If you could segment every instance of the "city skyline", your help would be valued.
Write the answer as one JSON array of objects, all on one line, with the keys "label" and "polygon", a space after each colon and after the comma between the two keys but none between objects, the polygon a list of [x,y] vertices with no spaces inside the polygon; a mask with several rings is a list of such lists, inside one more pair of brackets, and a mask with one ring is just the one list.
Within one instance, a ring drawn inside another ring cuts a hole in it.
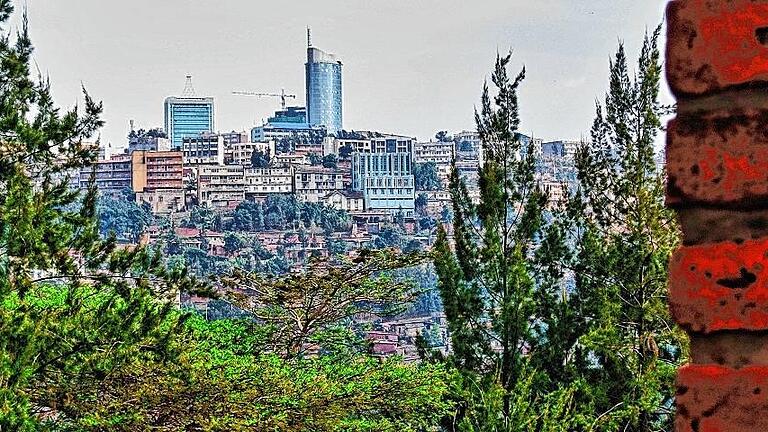
[{"label": "city skyline", "polygon": [[[28,0],[29,16],[37,43],[35,59],[41,71],[57,78],[54,92],[57,102],[69,107],[78,100],[81,81],[95,99],[104,101],[106,126],[102,132],[102,143],[112,142],[113,149],[125,147],[129,120],[141,128],[163,127],[162,100],[181,93],[185,74],[193,74],[197,95],[216,98],[216,124],[219,131],[248,130],[279,109],[279,100],[232,97],[231,91],[241,89],[270,92],[285,90],[303,96],[305,31],[307,24],[313,28],[313,44],[344,58],[344,128],[399,133],[427,140],[439,129],[454,131],[473,128],[473,112],[496,52],[514,48],[514,69],[526,65],[528,76],[521,89],[521,132],[546,139],[578,138],[589,133],[596,98],[601,99],[605,89],[609,57],[614,53],[616,39],[624,40],[633,58],[646,28],[652,29],[662,16],[659,4],[598,0],[585,7],[555,0],[532,4],[489,1],[480,8],[455,2],[439,3],[454,13],[434,15],[438,1],[348,4],[338,1],[315,2],[309,5],[286,5],[278,11],[239,1],[224,1],[214,11],[190,1],[172,0],[159,5],[141,0],[116,10],[92,0],[82,2],[92,15],[80,16],[70,0],[46,4],[39,0]],[[191,31],[206,24],[212,28],[210,32]],[[66,48],[57,44],[61,39],[74,42]],[[306,105],[302,96],[290,104]],[[259,16],[248,26],[247,16]],[[606,31],[617,38],[605,38]]]}]

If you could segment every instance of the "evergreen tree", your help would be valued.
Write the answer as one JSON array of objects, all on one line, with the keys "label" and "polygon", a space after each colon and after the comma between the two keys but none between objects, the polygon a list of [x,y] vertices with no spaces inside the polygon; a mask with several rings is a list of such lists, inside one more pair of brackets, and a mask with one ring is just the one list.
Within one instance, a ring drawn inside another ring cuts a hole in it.
[{"label": "evergreen tree", "polygon": [[96,149],[83,143],[101,127],[102,106],[85,93],[84,109],[75,108],[62,112],[53,102],[48,78],[30,78],[32,46],[25,16],[21,28],[14,36],[7,26],[14,9],[10,0],[0,0],[0,166],[0,431],[40,430],[38,413],[51,409],[64,410],[68,403],[67,395],[55,398],[56,390],[87,378],[98,386],[107,375],[131,359],[151,357],[162,359],[168,340],[179,322],[171,316],[177,290],[189,285],[181,272],[170,273],[162,267],[160,256],[145,249],[116,250],[114,237],[101,240],[96,209],[97,193],[93,183],[85,196],[68,189],[68,177],[96,160]]},{"label": "evergreen tree", "polygon": [[[511,430],[517,427],[513,393],[529,376],[526,370],[526,355],[531,355],[539,344],[539,335],[544,333],[543,321],[537,318],[550,287],[536,284],[551,257],[537,255],[544,220],[542,213],[548,198],[534,180],[535,162],[533,151],[521,156],[521,145],[516,134],[519,123],[517,90],[525,75],[524,69],[513,80],[507,75],[511,54],[498,57],[491,80],[499,92],[492,98],[488,86],[484,86],[481,108],[476,114],[476,124],[486,157],[479,173],[480,202],[476,207],[471,201],[466,187],[454,165],[450,180],[450,189],[453,203],[454,251],[450,246],[446,231],[440,226],[434,253],[440,291],[451,334],[454,360],[463,372],[467,384],[483,373],[496,378],[496,382],[485,382],[484,390],[501,396],[498,410],[490,416],[498,420],[498,425],[485,424],[488,430]],[[467,430],[478,430],[475,424]]]},{"label": "evergreen tree", "polygon": [[576,293],[582,300],[581,323],[584,333],[579,342],[587,352],[591,366],[585,372],[597,418],[594,429],[636,431],[671,430],[674,375],[683,354],[684,337],[671,321],[667,311],[666,288],[668,258],[679,240],[673,213],[664,207],[663,176],[654,162],[654,144],[661,127],[660,117],[668,111],[658,101],[661,69],[658,46],[660,27],[644,39],[636,74],[630,75],[624,48],[621,44],[610,66],[610,86],[603,105],[597,104],[597,113],[591,132],[591,143],[582,146],[578,152],[576,162],[580,187],[568,206],[574,247],[572,264]]}]

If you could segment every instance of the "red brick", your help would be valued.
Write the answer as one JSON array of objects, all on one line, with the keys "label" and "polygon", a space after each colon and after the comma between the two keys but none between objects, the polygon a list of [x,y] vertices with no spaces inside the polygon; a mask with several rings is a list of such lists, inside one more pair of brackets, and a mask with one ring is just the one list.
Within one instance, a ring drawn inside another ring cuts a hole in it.
[{"label": "red brick", "polygon": [[759,84],[768,81],[768,48],[758,39],[758,29],[768,26],[768,0],[681,0],[670,2],[667,9],[668,36],[667,45],[667,78],[674,93],[680,97],[716,92],[729,87]]},{"label": "red brick", "polygon": [[768,416],[764,415],[768,410],[768,367],[749,367],[738,370],[714,365],[690,365],[679,369],[677,383],[675,431],[680,432],[729,432],[768,431]]},{"label": "red brick", "polygon": [[670,263],[669,305],[672,315],[679,324],[688,331],[702,333],[724,330],[768,330],[768,238],[757,240],[751,240],[738,244],[731,242],[682,247],[674,253]]},{"label": "red brick", "polygon": [[667,199],[669,205],[704,202],[725,208],[742,207],[751,207],[768,203],[768,110],[752,111],[732,113],[717,111],[692,115],[683,115],[669,122],[667,137],[667,166],[668,178]]}]

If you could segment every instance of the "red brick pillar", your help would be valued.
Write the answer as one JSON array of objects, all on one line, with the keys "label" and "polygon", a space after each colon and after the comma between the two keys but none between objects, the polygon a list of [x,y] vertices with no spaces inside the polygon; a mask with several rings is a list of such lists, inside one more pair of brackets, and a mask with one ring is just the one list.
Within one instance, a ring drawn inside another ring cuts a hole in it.
[{"label": "red brick pillar", "polygon": [[768,0],[676,0],[669,3],[667,11],[668,34],[666,67],[669,84],[678,101],[678,116],[670,122],[667,135],[668,205],[678,211],[683,233],[683,243],[670,262],[670,309],[674,318],[691,336],[691,363],[680,370],[678,376],[676,430],[682,432],[768,431]]}]

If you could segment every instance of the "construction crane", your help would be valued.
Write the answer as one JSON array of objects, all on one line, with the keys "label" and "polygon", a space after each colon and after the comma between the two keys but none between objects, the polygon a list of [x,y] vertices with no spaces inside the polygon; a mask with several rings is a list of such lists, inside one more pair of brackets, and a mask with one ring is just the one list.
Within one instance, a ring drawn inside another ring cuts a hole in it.
[{"label": "construction crane", "polygon": [[251,96],[260,97],[279,97],[281,100],[281,105],[283,110],[287,109],[286,108],[286,98],[291,98],[295,99],[297,96],[294,94],[286,94],[284,89],[281,89],[281,93],[263,93],[244,91],[233,91],[232,94],[235,95]]}]

